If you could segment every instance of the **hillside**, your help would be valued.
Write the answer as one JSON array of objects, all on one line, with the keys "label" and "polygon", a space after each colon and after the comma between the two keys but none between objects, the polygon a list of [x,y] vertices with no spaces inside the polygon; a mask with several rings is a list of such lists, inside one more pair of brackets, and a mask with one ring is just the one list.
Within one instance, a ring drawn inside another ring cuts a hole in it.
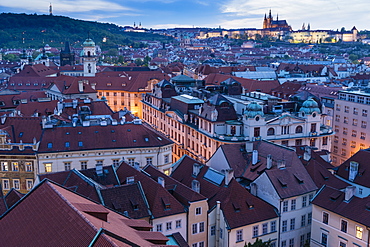
[{"label": "hillside", "polygon": [[[0,48],[39,48],[45,44],[55,47],[63,47],[64,41],[69,41],[72,46],[79,46],[87,37],[89,32],[92,39],[105,50],[116,47],[119,45],[125,45],[138,46],[137,40],[156,40],[164,42],[169,42],[173,39],[169,37],[148,33],[123,32],[118,25],[112,24],[95,22],[78,20],[62,16],[16,14],[8,13],[1,13],[0,18],[1,27],[0,34]],[[103,38],[106,38],[106,42],[102,45]]]}]

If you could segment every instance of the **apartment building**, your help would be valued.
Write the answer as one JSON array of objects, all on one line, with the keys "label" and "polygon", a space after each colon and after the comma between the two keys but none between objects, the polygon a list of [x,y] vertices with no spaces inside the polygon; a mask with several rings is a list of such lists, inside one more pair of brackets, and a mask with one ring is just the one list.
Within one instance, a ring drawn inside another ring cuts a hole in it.
[{"label": "apartment building", "polygon": [[340,91],[339,94],[338,99],[335,100],[334,119],[333,123],[335,134],[332,140],[332,161],[333,165],[337,166],[345,162],[350,157],[354,155],[358,150],[369,148],[370,146],[369,126],[370,120],[370,92],[367,88],[366,90],[354,90]]}]

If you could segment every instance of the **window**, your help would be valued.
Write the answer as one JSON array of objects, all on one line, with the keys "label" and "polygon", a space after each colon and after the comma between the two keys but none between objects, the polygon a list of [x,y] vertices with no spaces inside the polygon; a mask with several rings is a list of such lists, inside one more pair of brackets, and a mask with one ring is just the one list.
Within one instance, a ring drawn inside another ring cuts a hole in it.
[{"label": "window", "polygon": [[17,162],[12,162],[12,171],[19,171],[19,163]]},{"label": "window", "polygon": [[361,124],[361,128],[366,128],[367,126],[367,122],[366,121],[362,121]]},{"label": "window", "polygon": [[198,224],[196,223],[194,224],[192,224],[192,234],[197,234],[198,232]]},{"label": "window", "polygon": [[52,172],[52,163],[45,163],[44,166],[45,172]]},{"label": "window", "polygon": [[79,147],[83,147],[83,142],[81,141],[79,141],[78,144]]},{"label": "window", "polygon": [[135,160],[135,158],[128,158],[128,163],[129,165],[134,166]]},{"label": "window", "polygon": [[167,231],[172,230],[172,222],[166,222],[166,229]]},{"label": "window", "polygon": [[351,147],[354,148],[356,147],[356,142],[355,141],[351,141]]},{"label": "window", "polygon": [[182,223],[181,220],[176,220],[176,228],[181,228],[182,227]]},{"label": "window", "polygon": [[288,201],[284,201],[283,204],[283,212],[287,212],[288,210]]},{"label": "window", "polygon": [[212,227],[211,225],[210,231],[210,235],[213,236],[214,236],[216,232],[215,233],[216,229],[214,228],[216,228],[214,224]]},{"label": "window", "polygon": [[27,190],[31,190],[33,186],[33,180],[31,179],[26,179],[26,188]]},{"label": "window", "polygon": [[363,193],[363,189],[361,188],[359,188],[359,194],[362,195]]},{"label": "window", "polygon": [[66,148],[70,147],[70,143],[69,142],[65,142],[65,146]]},{"label": "window", "polygon": [[71,163],[70,162],[66,162],[64,163],[65,171],[67,171],[71,170]]},{"label": "window", "polygon": [[329,217],[328,213],[324,212],[323,211],[322,218],[322,222],[326,224],[328,224]]},{"label": "window", "polygon": [[305,235],[301,235],[300,238],[300,245],[298,246],[303,247],[305,243]]},{"label": "window", "polygon": [[354,115],[358,115],[358,108],[353,108],[353,113]]},{"label": "window", "polygon": [[164,155],[164,163],[168,163],[169,161],[169,155]]},{"label": "window", "polygon": [[301,227],[304,227],[306,223],[306,215],[302,215],[301,218]]},{"label": "window", "polygon": [[272,221],[270,226],[270,230],[271,232],[275,232],[276,230],[276,221]]},{"label": "window", "polygon": [[263,225],[262,223],[262,234],[267,234],[268,232],[268,223],[264,223]]},{"label": "window", "polygon": [[347,231],[347,221],[343,220],[341,220],[341,231],[346,233]]},{"label": "window", "polygon": [[327,246],[327,236],[328,238],[327,234],[323,233],[322,234],[321,239],[321,243],[323,246]]},{"label": "window", "polygon": [[32,172],[33,168],[32,167],[32,162],[25,162],[25,166],[26,172]]},{"label": "window", "polygon": [[112,160],[113,166],[117,167],[119,164],[119,159],[114,159]]},{"label": "window", "polygon": [[341,108],[339,104],[336,104],[336,111],[340,111]]},{"label": "window", "polygon": [[339,136],[334,136],[334,143],[338,143],[339,138],[337,137]]},{"label": "window", "polygon": [[347,244],[340,241],[339,246],[340,247],[346,247],[347,245]]},{"label": "window", "polygon": [[243,230],[237,230],[236,235],[236,242],[239,242],[243,241]]},{"label": "window", "polygon": [[339,132],[339,126],[337,125],[334,126],[334,131],[337,132]]},{"label": "window", "polygon": [[257,237],[259,232],[259,229],[258,224],[257,226],[253,226],[253,237]]},{"label": "window", "polygon": [[156,231],[158,232],[162,232],[162,224],[157,224],[156,227]]},{"label": "window", "polygon": [[356,238],[361,239],[362,239],[363,232],[363,228],[359,226],[356,226]]},{"label": "window", "polygon": [[296,133],[303,133],[303,127],[299,125],[299,126],[296,127],[295,132]]},{"label": "window", "polygon": [[360,138],[364,140],[366,139],[366,133],[362,132],[361,131],[361,135]]},{"label": "window", "polygon": [[311,128],[310,132],[316,132],[316,123],[312,123],[311,126]]},{"label": "window", "polygon": [[311,138],[310,141],[310,145],[311,147],[315,147],[316,139],[315,138]]},{"label": "window", "polygon": [[303,196],[302,199],[302,207],[306,207],[307,205],[307,196]]},{"label": "window", "polygon": [[286,247],[287,242],[285,241],[287,240],[283,240],[281,244],[281,247]]},{"label": "window", "polygon": [[2,171],[8,171],[9,169],[8,162],[1,162],[1,165]]},{"label": "window", "polygon": [[270,136],[275,135],[275,131],[274,128],[269,128],[267,131],[267,136]]},{"label": "window", "polygon": [[367,117],[367,113],[368,111],[364,109],[362,111],[362,116]]},{"label": "window", "polygon": [[290,230],[294,230],[295,228],[295,218],[294,218],[290,220]]},{"label": "window", "polygon": [[347,139],[346,138],[342,138],[342,145],[345,146],[347,145]]},{"label": "window", "polygon": [[201,207],[197,207],[195,211],[196,216],[197,215],[199,215],[203,212],[201,210],[202,208]]},{"label": "window", "polygon": [[200,247],[204,247],[204,241],[201,242],[200,241],[198,246]]},{"label": "window", "polygon": [[352,130],[352,137],[356,137],[357,135],[357,131],[356,130]]},{"label": "window", "polygon": [[81,170],[86,170],[87,168],[87,162],[86,161],[82,161],[80,162],[81,166]]},{"label": "window", "polygon": [[348,124],[348,117],[344,117],[344,123],[347,124]]},{"label": "window", "polygon": [[13,179],[13,188],[17,190],[21,189],[20,188],[20,183],[19,179]]},{"label": "window", "polygon": [[346,113],[350,112],[349,111],[349,107],[347,106],[345,106],[344,111]]},{"label": "window", "polygon": [[47,145],[47,149],[48,147],[49,149],[53,147],[53,144],[52,143],[48,143]]},{"label": "window", "polygon": [[285,221],[282,221],[282,232],[286,232],[287,230],[287,220],[283,220]]},{"label": "window", "polygon": [[323,137],[323,145],[328,145],[328,137]]},{"label": "window", "polygon": [[297,146],[301,146],[302,144],[302,139],[296,139],[295,142],[296,147]]},{"label": "window", "polygon": [[347,135],[348,131],[348,128],[343,128],[343,134],[346,135]]},{"label": "window", "polygon": [[290,239],[289,240],[289,247],[294,247],[294,238]]},{"label": "window", "polygon": [[309,226],[312,222],[312,213],[308,213],[307,218],[307,223]]},{"label": "window", "polygon": [[336,115],[335,117],[335,121],[339,122],[340,120],[340,115]]},{"label": "window", "polygon": [[2,184],[3,190],[9,190],[10,188],[9,179],[2,179]]},{"label": "window", "polygon": [[220,237],[222,240],[223,236],[223,230],[224,229],[220,228]]},{"label": "window", "polygon": [[353,126],[357,126],[358,122],[358,119],[353,119],[352,124]]},{"label": "window", "polygon": [[296,199],[292,199],[291,204],[291,210],[295,210],[296,208]]},{"label": "window", "polygon": [[341,154],[342,156],[346,156],[346,149],[341,149]]},{"label": "window", "polygon": [[147,157],[146,160],[146,164],[148,165],[152,165],[152,157]]},{"label": "window", "polygon": [[200,222],[199,225],[199,232],[204,232],[204,222]]},{"label": "window", "polygon": [[192,247],[198,247],[198,243],[194,243],[193,242]]}]

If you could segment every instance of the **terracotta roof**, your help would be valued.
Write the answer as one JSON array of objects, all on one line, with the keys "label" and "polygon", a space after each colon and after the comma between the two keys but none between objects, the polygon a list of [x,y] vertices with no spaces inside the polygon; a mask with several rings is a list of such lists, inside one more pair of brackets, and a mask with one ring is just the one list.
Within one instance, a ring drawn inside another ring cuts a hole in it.
[{"label": "terracotta roof", "polygon": [[242,87],[249,92],[252,92],[257,90],[261,90],[261,92],[265,93],[269,93],[272,89],[277,87],[281,84],[276,80],[270,81],[261,81],[250,79],[221,74],[211,73],[205,79],[205,85],[221,85],[219,84],[229,78],[232,78],[237,81],[241,83]]},{"label": "terracotta roof", "polygon": [[[231,179],[230,183],[226,187],[223,175],[209,167],[201,164],[195,160],[187,156],[183,156],[176,164],[172,173],[170,176],[190,187],[191,187],[193,180],[197,180],[200,184],[200,193],[208,198],[208,202],[210,210],[217,205],[217,201],[221,201],[221,208],[226,219],[228,227],[232,229],[270,219],[278,217],[274,207],[249,193],[246,189],[241,186],[235,179]],[[200,173],[194,177],[193,173],[193,164],[195,163],[201,165]],[[217,181],[213,181],[211,177],[218,177]],[[216,176],[208,176],[211,174]]]},{"label": "terracotta roof", "polygon": [[154,218],[155,217],[162,217],[176,214],[185,213],[183,205],[179,202],[164,188],[160,184],[141,172],[123,162],[122,162],[116,171],[121,184],[126,184],[128,178],[133,178],[134,182],[140,181],[151,211]]},{"label": "terracotta roof", "polygon": [[34,65],[25,65],[23,69],[20,73],[14,75],[13,77],[30,77],[34,76],[43,77],[57,73],[54,70],[42,64],[38,64]]},{"label": "terracotta roof", "polygon": [[41,121],[41,117],[7,117],[3,125],[0,124],[0,129],[4,130],[9,134],[9,138],[12,142],[16,143],[20,143],[21,140],[24,143],[33,143],[35,137],[36,141],[40,140],[42,132],[40,125]]},{"label": "terracotta roof", "polygon": [[15,189],[13,188],[4,196],[7,208],[10,208],[21,199],[24,195]]},{"label": "terracotta roof", "polygon": [[153,166],[152,165],[148,165],[142,170],[144,171],[149,174],[149,175],[154,181],[158,181],[159,176],[160,177],[164,179],[165,187],[175,198],[185,206],[189,206],[190,204],[188,203],[204,200],[206,200],[206,197],[194,191],[190,188],[173,178],[168,176],[161,172]]},{"label": "terracotta roof", "polygon": [[324,186],[313,199],[312,204],[319,206],[325,209],[335,213],[341,216],[359,223],[364,225],[370,228],[370,215],[369,211],[370,203],[370,197],[360,198],[353,196],[349,201],[345,201],[345,193],[337,189],[328,186]]},{"label": "terracotta roof", "polygon": [[[59,245],[68,246],[87,246],[92,243],[104,246],[147,246],[164,245],[168,239],[158,232],[148,232],[147,235],[129,226],[126,223],[128,219],[121,215],[59,186],[49,181],[44,180],[11,209],[1,217],[0,224],[2,231],[0,238],[0,243],[6,243],[10,246],[41,246],[46,244],[55,246]],[[143,228],[147,228],[149,223],[142,221]],[[33,228],[23,222],[32,222]],[[17,238],[14,237],[14,232],[17,232]]]},{"label": "terracotta roof", "polygon": [[[57,127],[50,129],[44,129],[43,136],[39,148],[39,152],[49,152],[72,151],[84,150],[101,149],[135,148],[142,147],[156,147],[168,145],[173,142],[142,124],[137,124],[127,123],[123,125],[95,126],[84,127],[80,126],[74,127]],[[52,147],[48,149],[48,143],[52,143]],[[66,147],[66,143],[68,143],[69,147]]]},{"label": "terracotta roof", "polygon": [[339,166],[336,173],[339,176],[349,181],[349,177],[350,163],[352,161],[356,162],[359,164],[358,168],[358,172],[353,181],[353,183],[364,186],[370,188],[370,181],[369,177],[366,172],[370,170],[370,162],[369,164],[370,156],[370,149],[363,149],[365,150],[360,150],[355,154]]}]

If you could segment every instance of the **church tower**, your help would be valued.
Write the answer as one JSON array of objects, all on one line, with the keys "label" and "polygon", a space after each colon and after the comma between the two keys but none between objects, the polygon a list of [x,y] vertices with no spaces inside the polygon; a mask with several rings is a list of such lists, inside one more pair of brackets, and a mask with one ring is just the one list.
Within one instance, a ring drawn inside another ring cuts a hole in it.
[{"label": "church tower", "polygon": [[96,65],[97,61],[96,52],[95,42],[91,39],[89,38],[85,40],[85,41],[83,44],[83,56],[84,76],[87,77],[91,77],[95,76],[96,72]]},{"label": "church tower", "polygon": [[49,15],[52,15],[52,4],[50,2],[49,11]]}]

